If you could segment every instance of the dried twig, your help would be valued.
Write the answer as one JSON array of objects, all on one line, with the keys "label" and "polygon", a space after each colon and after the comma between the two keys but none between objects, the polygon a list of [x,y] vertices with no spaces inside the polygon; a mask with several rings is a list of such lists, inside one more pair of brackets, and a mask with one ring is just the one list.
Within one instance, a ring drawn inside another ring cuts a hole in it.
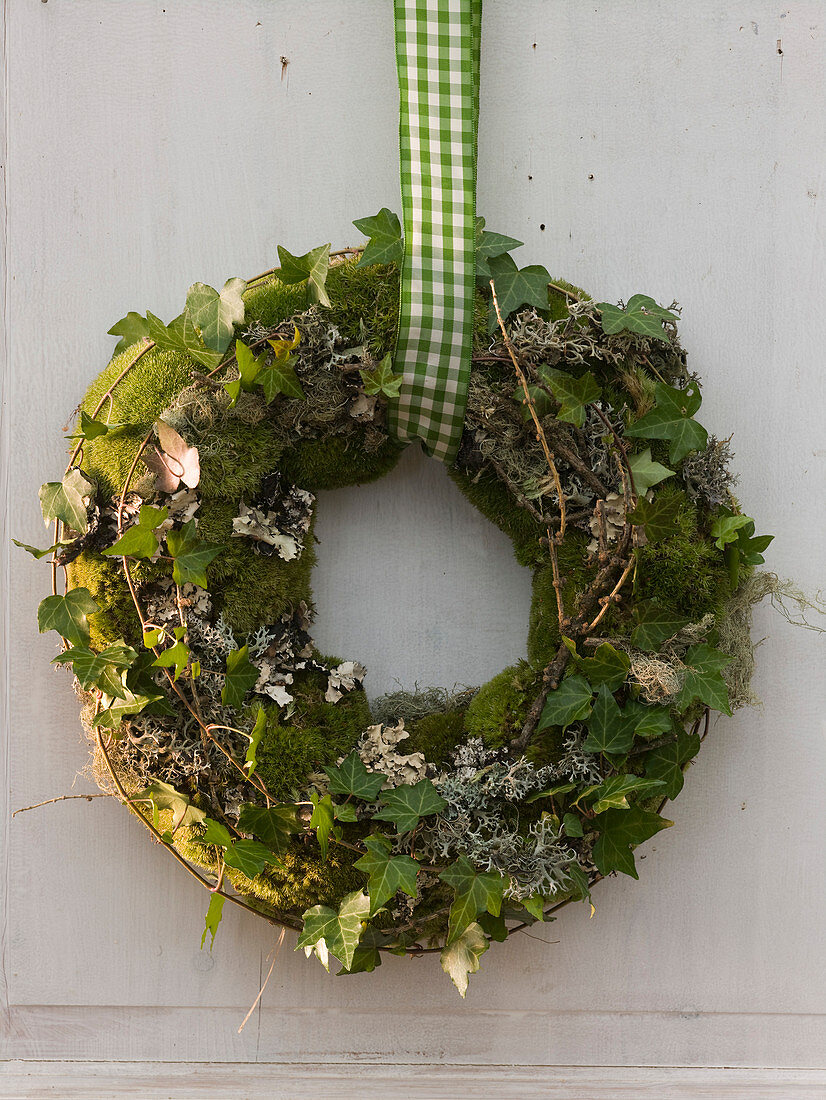
[{"label": "dried twig", "polygon": [[535,425],[537,438],[541,444],[546,461],[553,477],[558,497],[560,513],[560,529],[556,537],[558,543],[563,540],[566,528],[566,503],[558,471],[544,431],[531,396],[526,377],[519,363],[515,349],[505,327],[496,292],[494,280],[490,279],[490,285],[494,307],[505,345],[524,393],[526,402]]},{"label": "dried twig", "polygon": [[12,814],[13,817],[20,813],[24,812],[50,804],[66,800],[79,799],[83,799],[87,801],[92,801],[93,799],[114,797],[113,795],[106,793],[63,795],[54,797],[35,804],[17,809]]}]

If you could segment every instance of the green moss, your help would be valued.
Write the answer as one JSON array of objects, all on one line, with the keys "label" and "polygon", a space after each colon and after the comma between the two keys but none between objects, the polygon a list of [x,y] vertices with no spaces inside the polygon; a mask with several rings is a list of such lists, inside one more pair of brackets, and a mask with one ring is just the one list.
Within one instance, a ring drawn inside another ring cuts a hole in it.
[{"label": "green moss", "polygon": [[[552,286],[549,290],[549,311],[551,320],[562,320],[568,316],[570,299]],[[569,292],[581,300],[590,301],[592,297],[581,288],[561,278],[552,278],[555,287]]]},{"label": "green moss", "polygon": [[363,343],[362,322],[368,334],[367,347],[373,358],[380,359],[394,348],[398,323],[399,283],[398,271],[395,265],[372,265],[364,267],[355,261],[346,261],[331,268],[328,275],[327,288],[333,306],[324,312],[339,330],[346,343],[353,346]]},{"label": "green moss", "polygon": [[524,661],[519,664],[506,668],[481,688],[470,704],[465,717],[465,729],[468,737],[481,737],[488,745],[497,746],[505,744],[518,732],[524,722],[529,705],[528,686],[534,684],[535,674]]},{"label": "green moss", "polygon": [[403,450],[401,444],[389,439],[373,452],[367,453],[362,449],[360,437],[356,435],[337,436],[302,441],[284,453],[280,466],[286,477],[295,484],[314,492],[370,482],[384,476],[395,466]]},{"label": "green moss", "polygon": [[562,754],[564,735],[560,727],[549,727],[535,735],[526,752],[527,759],[537,768],[558,761]]},{"label": "green moss", "polygon": [[282,284],[275,274],[247,288],[244,293],[245,311],[245,325],[259,323],[268,326],[274,326],[307,308],[307,292],[306,285],[296,284],[289,286]]},{"label": "green moss", "polygon": [[252,882],[247,881],[250,893],[273,906],[277,911],[301,914],[312,905],[323,904],[336,908],[347,894],[365,887],[368,876],[352,867],[360,855],[332,842],[327,861],[297,842],[281,857],[283,870],[266,871]]},{"label": "green moss", "polygon": [[709,612],[719,614],[731,595],[730,584],[722,553],[715,547],[710,539],[699,534],[699,512],[681,491],[669,488],[660,490],[659,496],[676,500],[679,504],[674,536],[638,549],[634,594],[637,599],[655,599],[669,609],[696,622]]},{"label": "green moss", "polygon": [[485,472],[476,480],[464,472],[455,468],[449,468],[448,473],[470,502],[497,527],[510,537],[514,544],[514,554],[520,565],[532,567],[540,563],[545,555],[540,544],[540,539],[547,536],[544,528],[523,508],[518,505],[503,484],[495,476]]},{"label": "green moss", "polygon": [[251,426],[237,419],[228,419],[219,431],[206,432],[191,442],[198,446],[201,463],[200,491],[203,497],[237,502],[244,498],[248,503],[258,491],[261,478],[276,469],[284,447],[266,423]]},{"label": "green moss", "polygon": [[[528,636],[528,660],[532,666],[545,667],[552,658],[561,641],[557,600],[553,584],[553,571],[550,563],[537,566],[533,578],[533,587]],[[567,533],[564,543],[557,549],[560,573],[563,580],[563,597],[566,610],[569,614],[575,611],[579,595],[587,586],[592,577],[595,566],[586,561],[586,550],[589,539],[586,533],[572,530]]]},{"label": "green moss", "polygon": [[203,498],[198,514],[199,531],[202,537],[225,547],[209,566],[210,591],[216,610],[221,611],[234,632],[244,635],[263,624],[277,621],[285,612],[295,609],[303,601],[312,606],[311,574],[316,558],[311,524],[302,554],[298,559],[286,562],[276,555],[269,557],[258,554],[247,539],[232,535],[232,520],[237,514],[237,504]]},{"label": "green moss", "polygon": [[454,710],[442,713],[435,713],[422,717],[411,729],[408,738],[405,742],[404,753],[422,752],[429,763],[441,764],[447,762],[452,752],[464,738],[465,710]]},{"label": "green moss", "polygon": [[83,553],[67,567],[67,588],[86,587],[103,610],[88,617],[91,647],[98,651],[121,638],[135,647],[143,644],[140,623],[119,560],[106,559],[97,554]]},{"label": "green moss", "polygon": [[[252,879],[237,871],[225,868],[225,874],[240,893],[260,900],[276,915],[300,916],[307,908],[320,903],[336,907],[347,893],[360,889],[366,884],[367,876],[351,866],[360,856],[341,845],[331,844],[327,862],[322,861],[318,853],[297,840],[279,857],[282,868],[268,870]],[[217,872],[218,868],[213,847],[203,844],[197,831],[193,829],[183,829],[176,835],[175,846],[179,853],[197,866]],[[162,825],[168,823],[162,816]]]},{"label": "green moss", "polygon": [[[184,354],[152,348],[119,381],[112,394],[110,422],[120,424],[149,425],[192,380],[192,370],[202,371],[201,367]],[[90,413],[113,383],[135,357],[139,349],[135,345],[114,357],[89,388],[80,407]],[[107,401],[101,415],[105,418],[109,406]]]},{"label": "green moss", "polygon": [[[192,369],[201,369],[185,355],[152,348],[119,382],[113,391],[111,403],[106,402],[100,414],[108,422],[125,426],[84,444],[83,470],[96,482],[103,493],[110,496],[121,489],[139,446],[153,422],[192,379]],[[104,394],[135,357],[139,348],[133,346],[115,357],[91,385],[81,405],[81,409],[91,414]]]},{"label": "green moss", "polygon": [[358,689],[345,695],[334,705],[323,699],[326,677],[302,677],[295,687],[295,710],[287,725],[283,723],[278,707],[266,707],[267,723],[257,754],[258,772],[272,795],[278,799],[289,799],[305,789],[308,774],[348,753],[371,722],[369,708],[364,692]]}]

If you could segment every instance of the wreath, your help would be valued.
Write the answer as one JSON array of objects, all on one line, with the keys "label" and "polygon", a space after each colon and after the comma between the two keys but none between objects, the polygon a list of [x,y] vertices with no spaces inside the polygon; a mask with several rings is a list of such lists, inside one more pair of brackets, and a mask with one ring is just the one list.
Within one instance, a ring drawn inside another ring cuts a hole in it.
[{"label": "wreath", "polygon": [[54,586],[37,613],[40,631],[57,630],[63,645],[54,662],[72,669],[93,754],[94,775],[210,893],[202,944],[212,946],[226,900],[298,932],[297,947],[348,974],[374,970],[385,954],[437,953],[462,996],[487,947],[589,895],[596,880],[618,871],[636,878],[634,848],[670,824],[660,810],[679,793],[715,710],[727,713],[751,701],[750,609],[777,581],[754,570],[772,536],[759,536],[734,497],[729,447],[699,424],[700,386],[678,341],[678,310],[640,294],[617,306],[597,302],[536,266],[520,270],[508,253],[519,243],[478,226],[472,363],[461,443],[449,475],[476,508],[511,538],[517,560],[534,571],[526,658],[475,690],[395,692],[368,706],[359,654],[323,655],[312,643],[315,494],[383,477],[405,448],[390,428],[401,382],[392,361],[399,311],[399,220],[386,211],[356,223],[370,237],[367,247],[331,255],[327,245],[298,257],[280,248],[280,267],[245,283],[231,278],[220,291],[196,282],[173,322],[131,312],[110,331],[119,338],[114,357],[83,399],[66,474],[40,490],[44,520],[55,525],[54,545],[29,552],[51,558]]}]

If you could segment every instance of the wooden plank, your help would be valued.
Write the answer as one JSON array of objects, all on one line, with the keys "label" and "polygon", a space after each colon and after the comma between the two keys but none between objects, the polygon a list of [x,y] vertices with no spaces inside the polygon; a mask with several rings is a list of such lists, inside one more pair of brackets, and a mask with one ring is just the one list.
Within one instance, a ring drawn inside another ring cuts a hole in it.
[{"label": "wooden plank", "polygon": [[9,703],[11,686],[9,673],[11,584],[9,564],[11,534],[8,526],[10,435],[8,413],[9,386],[8,321],[10,291],[8,257],[8,165],[9,139],[7,123],[8,115],[7,12],[4,2],[0,30],[0,71],[3,75],[0,90],[0,232],[0,1019],[7,1020],[9,999],[7,974],[9,921],[9,821],[8,798],[10,787],[9,761],[10,711]]},{"label": "wooden plank", "polygon": [[[237,1034],[249,1006],[223,1007],[59,1006],[14,1006],[0,1052],[4,1057],[43,1060],[199,1061],[207,1051],[210,1060],[233,1062],[257,1061],[320,1064],[328,1062],[488,1064],[544,1065],[549,1064],[683,1066],[826,1068],[826,1015],[600,1011],[550,1011],[537,1004],[521,1010],[497,1010],[488,1003],[439,1006],[435,996],[425,1010],[420,999],[389,1012],[372,1007],[373,990],[364,983],[350,1004],[308,1007],[300,1001],[295,981],[286,987],[288,1002],[279,1008],[265,1007]],[[427,991],[422,979],[406,977],[407,988]]]},{"label": "wooden plank", "polygon": [[510,1100],[821,1100],[826,1090],[826,1071],[682,1069],[543,1067],[468,1067],[401,1065],[391,1067],[370,1065],[301,1067],[282,1063],[243,1065],[181,1063],[166,1065],[134,1063],[79,1063],[67,1064],[15,1062],[0,1069],[0,1097],[33,1100],[56,1096],[64,1100],[94,1100],[100,1098],[145,1100],[148,1095],[177,1100],[199,1100],[242,1096],[247,1100],[325,1100],[333,1094],[339,1100],[362,1100],[367,1093],[396,1100],[445,1100],[473,1095],[483,1100],[504,1094]]}]

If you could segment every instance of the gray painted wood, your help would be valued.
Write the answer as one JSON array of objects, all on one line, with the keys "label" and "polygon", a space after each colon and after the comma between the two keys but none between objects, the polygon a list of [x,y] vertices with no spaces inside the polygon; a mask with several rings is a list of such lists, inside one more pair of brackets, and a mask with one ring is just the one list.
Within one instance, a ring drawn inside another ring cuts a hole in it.
[{"label": "gray painted wood", "polygon": [[72,1067],[71,1075],[53,1063],[16,1062],[0,1073],[0,1086],[10,1095],[36,1100],[57,1096],[64,1100],[93,1100],[98,1097],[145,1099],[148,1095],[177,1100],[213,1097],[250,1100],[317,1100],[334,1095],[340,1100],[363,1100],[366,1092],[395,1100],[422,1100],[472,1094],[486,1098],[505,1094],[509,1100],[821,1100],[826,1084],[824,1071],[645,1069],[543,1067],[539,1070],[508,1066],[465,1068],[411,1066],[303,1067],[270,1063],[249,1067],[221,1064],[182,1063],[163,1067],[141,1063],[89,1063]]},{"label": "gray painted wood", "polygon": [[[336,980],[284,944],[258,1016],[238,1038],[236,1028],[257,993],[274,937],[252,918],[228,912],[211,955],[198,951],[206,899],[115,803],[66,802],[9,819],[11,809],[89,785],[76,777],[87,759],[67,678],[49,668],[54,643],[34,633],[35,609],[46,588],[44,570],[17,551],[7,565],[8,534],[34,543],[43,536],[35,490],[61,467],[63,425],[113,345],[105,330],[130,308],[173,316],[192,280],[251,274],[272,266],[277,242],[299,252],[327,239],[341,246],[359,239],[350,220],[398,203],[390,5],[376,0],[195,0],[191,3],[9,0],[6,6],[9,230],[2,459],[10,493],[0,592],[14,644],[3,646],[2,674],[8,677],[0,865],[4,1055],[32,1060],[406,1062],[822,1068],[824,1045],[824,710],[823,643],[764,608],[757,614],[758,690],[765,706],[716,723],[672,816],[678,824],[646,846],[638,885],[626,879],[599,885],[594,916],[569,908],[557,923],[489,953],[463,1004],[432,960],[390,960],[370,979]],[[823,585],[824,508],[824,114],[823,5],[696,1],[688,8],[653,0],[584,6],[553,0],[488,1],[485,16],[479,204],[491,227],[525,239],[519,262],[536,262],[610,300],[640,291],[684,305],[683,341],[705,382],[704,424],[734,440],[742,499],[762,530],[779,532],[769,565],[811,593]],[[411,456],[385,482],[321,500],[318,638],[371,666],[371,693],[413,682],[479,682],[523,653],[529,586],[502,539],[466,506],[441,470]],[[432,603],[420,599],[424,572],[437,583]]]}]

